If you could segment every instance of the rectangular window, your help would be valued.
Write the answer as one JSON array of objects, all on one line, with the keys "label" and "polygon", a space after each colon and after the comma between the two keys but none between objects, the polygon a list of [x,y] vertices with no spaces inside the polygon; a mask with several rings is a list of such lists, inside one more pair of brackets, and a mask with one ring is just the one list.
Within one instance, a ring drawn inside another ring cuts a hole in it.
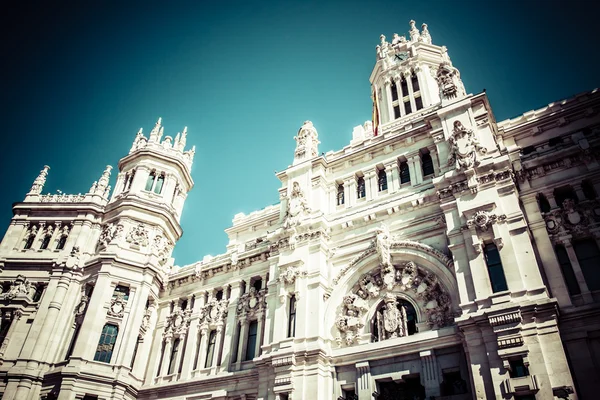
[{"label": "rectangular window", "polygon": [[393,106],[394,114],[394,119],[397,119],[401,117],[400,107],[399,105],[395,105]]},{"label": "rectangular window", "polygon": [[403,96],[408,96],[408,87],[406,79],[403,77],[402,76],[401,83],[401,91]]},{"label": "rectangular window", "polygon": [[209,368],[211,367],[213,363],[214,355],[216,344],[216,331],[212,330],[209,335],[208,341],[207,354],[205,365],[205,368]]},{"label": "rectangular window", "polygon": [[398,93],[397,88],[394,82],[392,82],[391,87],[391,93],[392,99],[393,101],[398,100]]},{"label": "rectangular window", "polygon": [[256,348],[258,332],[257,331],[258,325],[258,321],[252,321],[249,325],[248,330],[247,345],[245,361],[252,360],[256,355]]},{"label": "rectangular window", "polygon": [[411,79],[412,88],[413,92],[416,92],[420,90],[418,79],[415,73],[413,72]]},{"label": "rectangular window", "polygon": [[510,368],[511,366],[510,377],[513,378],[517,378],[522,377],[529,376],[529,371],[526,365],[525,366],[523,360],[524,359],[520,358],[519,359],[509,360]]},{"label": "rectangular window", "polygon": [[168,373],[169,375],[174,373],[175,371],[177,356],[179,351],[180,339],[175,339],[173,343],[173,346],[171,352],[169,363]]},{"label": "rectangular window", "polygon": [[408,183],[410,183],[410,172],[409,167],[407,162],[401,162],[400,165],[400,178],[401,184]]},{"label": "rectangular window", "polygon": [[498,250],[495,244],[491,243],[485,245],[484,252],[485,259],[487,266],[491,284],[492,286],[492,290],[494,293],[508,290],[507,284]]},{"label": "rectangular window", "polygon": [[116,298],[120,295],[122,295],[124,300],[127,301],[129,297],[130,291],[129,287],[121,285],[116,286],[116,287],[112,297],[114,299]]},{"label": "rectangular window", "polygon": [[231,361],[233,363],[237,362],[237,358],[239,349],[240,342],[241,326],[239,322],[237,325],[235,336],[234,346],[233,347]]},{"label": "rectangular window", "polygon": [[365,198],[366,196],[366,189],[364,177],[358,177],[357,180],[357,197],[358,199]]},{"label": "rectangular window", "polygon": [[409,114],[412,112],[411,103],[410,105],[410,100],[405,100],[404,103],[405,114]]},{"label": "rectangular window", "polygon": [[296,319],[296,300],[294,295],[292,295],[289,302],[289,308],[288,329],[288,333],[287,337],[294,337],[295,335]]},{"label": "rectangular window", "polygon": [[420,96],[415,98],[416,110],[419,110],[423,108],[423,102],[421,97]]},{"label": "rectangular window", "polygon": [[103,328],[101,335],[94,358],[94,361],[98,361],[108,363],[110,363],[114,347],[118,333],[118,326],[111,324],[106,324]]}]

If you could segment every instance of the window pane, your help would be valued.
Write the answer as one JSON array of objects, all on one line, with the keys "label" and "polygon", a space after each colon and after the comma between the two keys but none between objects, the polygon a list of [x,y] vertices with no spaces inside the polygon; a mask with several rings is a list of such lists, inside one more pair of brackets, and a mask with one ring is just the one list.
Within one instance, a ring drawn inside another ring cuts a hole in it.
[{"label": "window pane", "polygon": [[592,290],[600,290],[600,267],[599,269],[600,251],[596,243],[592,238],[580,241],[574,242],[573,246],[582,271],[589,289]]},{"label": "window pane", "polygon": [[[415,92],[419,91],[419,84],[418,79],[414,71],[411,77],[411,80],[413,92]],[[418,110],[418,107],[417,108]]]},{"label": "window pane", "polygon": [[154,188],[154,192],[158,194],[160,194],[161,193],[164,182],[165,177],[162,175],[158,177],[156,184]]},{"label": "window pane", "polygon": [[423,175],[425,176],[432,175],[434,172],[433,162],[430,154],[423,154],[421,157],[423,171]]},{"label": "window pane", "polygon": [[207,356],[205,365],[205,369],[211,367],[213,363],[214,353],[216,341],[216,331],[214,330],[210,332],[210,333],[208,341]]},{"label": "window pane", "polygon": [[554,247],[559,264],[560,268],[564,278],[570,295],[575,295],[580,294],[580,289],[569,258],[566,250],[563,245],[558,245]]},{"label": "window pane", "polygon": [[417,97],[415,98],[416,110],[419,110],[423,108],[423,104],[422,99],[421,97]]},{"label": "window pane", "polygon": [[488,271],[493,293],[498,292],[508,290],[508,289],[499,254],[497,247],[493,244],[486,244],[484,251],[485,260],[488,268]]},{"label": "window pane", "polygon": [[400,174],[401,184],[408,183],[410,182],[410,171],[407,162],[401,162],[400,165]]},{"label": "window pane", "polygon": [[404,102],[405,115],[406,114],[410,114],[412,112],[411,105],[409,100],[408,100]]},{"label": "window pane", "polygon": [[248,331],[248,335],[246,355],[245,360],[251,360],[255,357],[256,353],[257,333],[257,325],[258,327],[257,321],[253,321],[249,324]]},{"label": "window pane", "polygon": [[392,99],[393,101],[398,100],[398,95],[397,88],[394,82],[392,82],[391,87],[391,93]]},{"label": "window pane", "polygon": [[116,325],[106,324],[103,329],[100,338],[94,358],[95,361],[97,361],[109,363],[111,359],[114,346],[118,333],[118,328]]},{"label": "window pane", "polygon": [[155,176],[156,176],[154,172],[151,172],[149,176],[148,177],[146,185],[145,190],[148,191],[152,190],[152,187],[154,183]]}]

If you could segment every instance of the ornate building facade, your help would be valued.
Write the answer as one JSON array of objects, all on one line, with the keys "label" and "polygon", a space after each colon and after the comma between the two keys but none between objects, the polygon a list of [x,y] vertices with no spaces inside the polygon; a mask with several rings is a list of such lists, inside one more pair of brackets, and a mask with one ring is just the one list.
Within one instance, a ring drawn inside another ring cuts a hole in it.
[{"label": "ornate building facade", "polygon": [[186,129],[174,138],[164,135],[160,118],[147,138],[140,129],[128,154],[120,160],[114,191],[109,187],[110,165],[85,195],[42,195],[49,167],[44,167],[24,200],[13,205],[14,215],[0,247],[0,391],[5,399],[226,399],[231,400],[370,399],[595,399],[600,371],[600,212],[599,193],[600,97],[596,89],[501,122],[495,121],[486,93],[468,94],[444,47],[433,44],[426,24],[419,30],[411,20],[409,36],[381,37],[371,78],[376,121],[354,128],[350,144],[338,151],[320,154],[317,129],[307,120],[298,131],[292,165],[278,173],[280,203],[233,219],[226,252],[183,267],[173,266],[172,249],[182,234],[180,216],[187,194],[194,184],[190,173],[195,149],[186,150]]}]

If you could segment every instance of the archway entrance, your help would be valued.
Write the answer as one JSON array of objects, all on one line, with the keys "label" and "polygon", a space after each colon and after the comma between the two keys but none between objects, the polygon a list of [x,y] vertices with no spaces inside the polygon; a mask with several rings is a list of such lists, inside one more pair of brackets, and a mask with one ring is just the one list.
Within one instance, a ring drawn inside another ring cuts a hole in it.
[{"label": "archway entrance", "polygon": [[376,400],[425,400],[425,388],[421,385],[419,376],[414,378],[403,378],[403,382],[396,382],[392,381],[384,382],[378,382],[378,391],[379,395]]}]

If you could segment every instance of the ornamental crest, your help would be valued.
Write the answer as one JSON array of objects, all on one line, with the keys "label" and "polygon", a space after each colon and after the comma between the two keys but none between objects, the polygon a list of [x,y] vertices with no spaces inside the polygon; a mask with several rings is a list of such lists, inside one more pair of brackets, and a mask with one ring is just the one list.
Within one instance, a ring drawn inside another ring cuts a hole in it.
[{"label": "ornamental crest", "polygon": [[199,324],[210,324],[217,323],[223,321],[226,317],[228,313],[228,309],[229,301],[225,299],[219,300],[212,298],[200,309],[199,316]]},{"label": "ornamental crest", "polygon": [[463,126],[461,122],[457,120],[454,123],[454,128],[451,135],[448,140],[451,147],[450,153],[448,159],[448,164],[450,167],[453,163],[458,171],[465,169],[469,169],[478,166],[480,162],[478,157],[487,154],[487,149],[479,144],[479,142],[472,129],[468,129]]},{"label": "ornamental crest", "polygon": [[125,293],[119,292],[115,292],[115,294],[111,300],[110,307],[109,305],[108,315],[118,318],[123,318],[126,304],[127,304],[127,300],[125,298]]},{"label": "ornamental crest", "polygon": [[167,316],[166,327],[163,336],[167,338],[186,334],[190,323],[191,310],[183,310],[177,306],[171,315]]},{"label": "ornamental crest", "polygon": [[258,291],[253,287],[251,287],[248,293],[246,293],[240,297],[237,307],[237,314],[242,317],[244,316],[248,317],[253,316],[264,310],[266,307],[266,289],[262,289]]},{"label": "ornamental crest", "polygon": [[124,226],[121,224],[107,223],[109,224],[104,225],[99,239],[99,247],[106,247],[116,239],[121,236],[124,229]]},{"label": "ornamental crest", "polygon": [[306,276],[307,272],[302,270],[297,266],[290,266],[281,271],[279,276],[276,282],[282,282],[286,285],[293,285],[297,278]]},{"label": "ornamental crest", "polygon": [[553,210],[543,214],[548,233],[552,235],[553,242],[557,242],[560,235],[565,235],[569,234],[576,238],[586,237],[590,235],[590,230],[597,226],[600,221],[600,204],[597,200],[593,201],[587,201],[577,204],[572,198],[568,198],[563,201],[562,208]]},{"label": "ornamental crest", "polygon": [[[9,290],[5,293],[4,293],[3,297],[8,300],[11,300],[19,296],[24,296],[32,298],[36,290],[35,286],[23,275],[18,275],[15,280],[11,282]],[[1,292],[1,286],[0,288],[0,294]]]},{"label": "ornamental crest", "polygon": [[148,246],[149,242],[149,234],[143,223],[142,225],[141,223],[136,226],[131,228],[127,236],[126,241],[132,245],[137,247],[144,246],[142,247]]},{"label": "ornamental crest", "polygon": [[310,213],[310,209],[303,193],[298,182],[294,182],[292,188],[291,195],[287,205],[287,209],[285,217],[284,216],[283,227],[285,229],[289,229],[296,226],[300,224],[302,218],[306,215]]},{"label": "ornamental crest", "polygon": [[482,231],[487,231],[489,227],[493,224],[497,222],[502,222],[506,220],[506,215],[499,215],[493,214],[487,211],[480,210],[475,213],[471,219],[467,220],[467,228],[474,228],[478,229]]}]

